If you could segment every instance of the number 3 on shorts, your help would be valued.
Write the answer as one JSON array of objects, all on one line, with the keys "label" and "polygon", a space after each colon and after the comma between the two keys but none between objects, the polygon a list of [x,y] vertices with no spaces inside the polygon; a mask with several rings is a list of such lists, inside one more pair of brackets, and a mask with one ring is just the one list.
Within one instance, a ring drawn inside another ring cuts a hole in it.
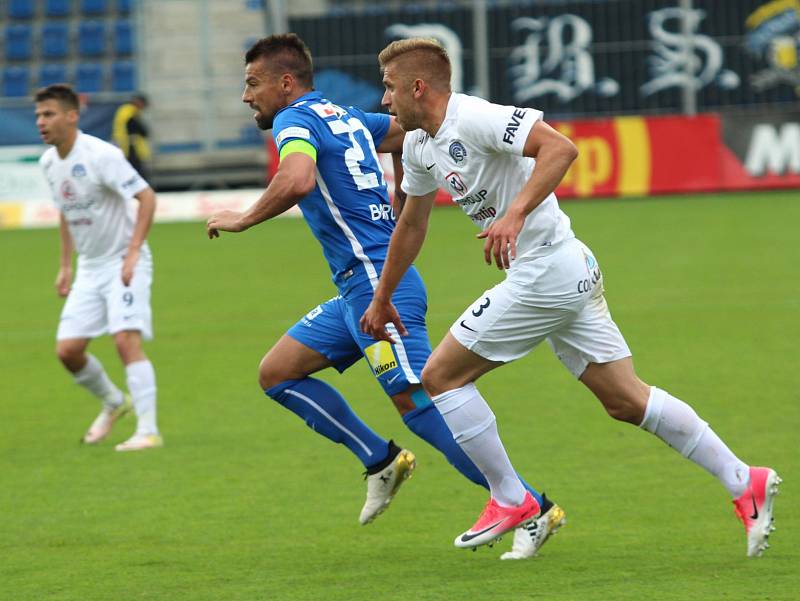
[{"label": "number 3 on shorts", "polygon": [[489,307],[491,302],[489,297],[485,297],[484,302],[480,304],[477,308],[472,310],[472,315],[476,317],[480,317],[483,313],[485,309]]}]

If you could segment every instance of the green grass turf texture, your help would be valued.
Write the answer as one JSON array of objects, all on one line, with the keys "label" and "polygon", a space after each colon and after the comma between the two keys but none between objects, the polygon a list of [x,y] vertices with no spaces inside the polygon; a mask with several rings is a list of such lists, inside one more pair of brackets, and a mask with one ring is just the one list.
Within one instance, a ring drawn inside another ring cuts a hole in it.
[{"label": "green grass turf texture", "polygon": [[[547,347],[482,379],[479,386],[497,414],[501,435],[518,470],[566,508],[569,523],[533,561],[500,562],[499,555],[510,546],[510,534],[497,547],[472,553],[453,548],[452,539],[475,520],[487,497],[406,428],[362,362],[344,374],[324,373],[377,431],[415,450],[419,467],[386,514],[365,528],[356,521],[366,491],[359,464],[344,448],[313,434],[300,420],[260,393],[256,377],[260,357],[297,318],[335,293],[319,249],[301,219],[280,220],[210,242],[201,223],[155,225],[150,238],[157,266],[153,303],[157,338],[146,348],[157,369],[164,450],[118,455],[112,446],[132,433],[133,419],[120,422],[108,441],[95,448],[80,447],[78,440],[98,410],[96,403],[73,383],[54,357],[54,333],[61,304],[52,287],[57,267],[57,230],[0,232],[0,365],[0,600],[388,600],[527,599],[570,600],[797,599],[799,505],[798,501],[798,286],[800,202],[795,192],[563,203],[578,236],[594,249],[604,272],[610,308],[632,348],[641,377],[688,401],[746,462],[774,466],[786,480],[776,504],[777,530],[763,559],[747,560],[743,529],[733,515],[729,496],[716,480],[648,434],[606,417],[598,402],[560,366]],[[428,240],[418,265],[429,287],[429,330],[435,344],[460,312],[502,274],[484,265],[476,230],[458,210],[435,209]],[[91,346],[117,382],[122,383],[122,371],[108,337]]]}]

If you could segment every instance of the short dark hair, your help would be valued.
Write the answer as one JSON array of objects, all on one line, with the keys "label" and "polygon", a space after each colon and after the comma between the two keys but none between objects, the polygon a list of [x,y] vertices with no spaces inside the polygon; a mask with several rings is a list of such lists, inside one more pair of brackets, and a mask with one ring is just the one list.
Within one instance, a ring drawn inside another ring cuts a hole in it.
[{"label": "short dark hair", "polygon": [[310,50],[300,37],[294,33],[285,33],[268,36],[255,42],[245,55],[245,64],[249,64],[263,58],[269,61],[270,70],[282,73],[291,73],[300,84],[309,88],[313,88],[313,66]]},{"label": "short dark hair", "polygon": [[58,83],[41,88],[37,90],[34,96],[34,101],[38,103],[48,100],[56,100],[64,107],[70,110],[79,110],[80,106],[78,95],[70,85]]}]

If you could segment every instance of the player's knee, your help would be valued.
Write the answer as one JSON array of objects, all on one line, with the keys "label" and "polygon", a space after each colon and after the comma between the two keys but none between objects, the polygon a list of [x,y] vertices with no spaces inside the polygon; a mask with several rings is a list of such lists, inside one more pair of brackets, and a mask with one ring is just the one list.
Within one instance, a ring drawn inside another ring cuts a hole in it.
[{"label": "player's knee", "polygon": [[429,368],[427,364],[426,364],[421,373],[420,379],[424,389],[430,396],[436,396],[437,393],[438,395],[435,376],[435,371]]},{"label": "player's knee", "polygon": [[137,331],[125,331],[114,334],[114,341],[118,355],[124,365],[147,359],[142,347],[141,334]]},{"label": "player's knee", "polygon": [[74,359],[74,353],[73,349],[68,346],[61,343],[57,343],[55,350],[58,359],[65,365],[71,362],[72,359]]},{"label": "player's knee", "polygon": [[432,397],[443,393],[454,387],[449,386],[443,369],[435,363],[428,362],[425,366],[421,374],[421,379],[423,387],[427,394]]},{"label": "player's knee", "polygon": [[59,341],[56,346],[56,354],[60,362],[68,369],[74,372],[79,370],[83,365],[85,363],[83,355],[83,348],[74,344],[67,342]]},{"label": "player's knee", "polygon": [[287,375],[275,361],[268,360],[268,358],[264,356],[259,365],[259,370],[258,374],[260,387],[264,390],[267,390],[288,379]]}]

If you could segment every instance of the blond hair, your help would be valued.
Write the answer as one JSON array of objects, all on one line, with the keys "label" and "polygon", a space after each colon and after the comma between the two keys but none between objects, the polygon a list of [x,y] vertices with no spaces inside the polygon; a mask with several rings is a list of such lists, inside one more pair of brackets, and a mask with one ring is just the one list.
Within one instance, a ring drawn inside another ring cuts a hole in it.
[{"label": "blond hair", "polygon": [[405,79],[423,79],[426,83],[449,90],[451,75],[451,66],[449,57],[446,50],[437,40],[428,38],[410,38],[393,41],[380,52],[378,58],[381,70],[384,71],[389,63],[396,63],[399,76]]}]

